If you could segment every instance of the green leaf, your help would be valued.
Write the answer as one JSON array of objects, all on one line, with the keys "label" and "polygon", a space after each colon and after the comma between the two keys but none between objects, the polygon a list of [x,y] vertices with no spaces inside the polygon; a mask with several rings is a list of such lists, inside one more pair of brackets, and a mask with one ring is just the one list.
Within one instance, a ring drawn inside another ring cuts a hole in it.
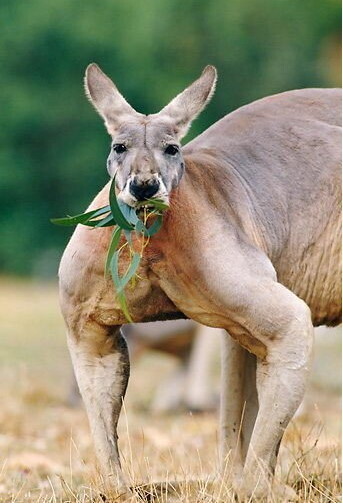
[{"label": "green leaf", "polygon": [[113,218],[112,214],[110,214],[110,215],[102,219],[89,220],[86,222],[81,224],[85,226],[96,228],[113,226],[117,224],[116,223]]},{"label": "green leaf", "polygon": [[[103,219],[94,221],[91,221],[93,224],[93,222],[95,223],[94,227],[97,228],[102,227],[106,227],[113,226],[117,224],[113,218],[112,213],[111,213]],[[90,221],[89,221],[85,224],[87,225],[90,225]]]},{"label": "green leaf", "polygon": [[138,268],[140,261],[141,257],[140,254],[135,252],[133,255],[129,268],[125,275],[120,279],[120,283],[119,292],[121,292],[129,282],[135,274]]},{"label": "green leaf", "polygon": [[162,200],[161,200],[157,198],[150,198],[138,203],[138,206],[139,208],[143,206],[151,206],[156,209],[159,210],[163,211],[169,208],[169,205]]},{"label": "green leaf", "polygon": [[127,272],[121,278],[119,275],[119,255],[120,255],[119,251],[115,251],[112,255],[112,259],[110,261],[109,265],[112,276],[115,286],[117,294],[123,291],[125,287],[131,279],[135,274],[138,268],[140,261],[141,257],[139,253],[134,253],[129,267]]},{"label": "green leaf", "polygon": [[[121,308],[127,320],[132,323],[133,321],[129,312],[126,299],[125,294],[121,285],[122,280],[119,276],[119,257],[120,253],[117,249],[113,254],[109,264],[109,266],[116,291],[116,296],[119,302]],[[137,254],[139,257],[137,266],[133,265],[133,260],[129,270],[131,274],[134,269],[132,276],[135,272],[138,266],[140,258],[139,254]],[[129,276],[129,271],[125,276],[125,278]]]},{"label": "green leaf", "polygon": [[135,230],[137,233],[141,233],[145,235],[143,236],[148,236],[147,234],[148,230],[141,220],[139,219],[135,226]]},{"label": "green leaf", "polygon": [[152,236],[156,234],[161,228],[162,227],[163,219],[162,215],[158,215],[156,218],[156,219],[152,225],[148,228],[147,229],[147,236],[151,237]]},{"label": "green leaf", "polygon": [[130,230],[134,229],[134,227],[126,218],[123,214],[120,207],[116,196],[115,187],[115,177],[114,177],[111,184],[110,189],[110,196],[109,194],[110,205],[112,213],[114,219],[121,228],[125,229]]},{"label": "green leaf", "polygon": [[105,275],[109,273],[110,271],[110,266],[113,256],[119,245],[122,229],[118,226],[113,232],[107,255],[105,266]]},{"label": "green leaf", "polygon": [[110,270],[116,291],[117,293],[119,290],[120,283],[119,270],[119,252],[118,250],[113,252],[109,265]]},{"label": "green leaf", "polygon": [[122,292],[117,295],[117,297],[119,302],[122,310],[126,318],[129,323],[133,323],[134,322],[129,312],[125,295],[123,292]]},{"label": "green leaf", "polygon": [[108,205],[95,210],[73,216],[69,216],[62,218],[55,218],[49,220],[54,224],[62,226],[74,226],[78,224],[86,224],[89,220],[102,215],[111,211],[111,207]]},{"label": "green leaf", "polygon": [[132,245],[132,231],[124,230],[123,230],[125,237],[130,246]]},{"label": "green leaf", "polygon": [[127,221],[129,222],[134,226],[139,219],[136,213],[136,210],[123,202],[119,200],[118,203],[119,207]]},{"label": "green leaf", "polygon": [[163,220],[163,216],[162,215],[158,215],[157,214],[156,219],[154,222],[150,227],[146,227],[140,219],[136,224],[135,229],[137,233],[141,233],[146,237],[150,237],[156,234],[160,229],[162,225]]}]

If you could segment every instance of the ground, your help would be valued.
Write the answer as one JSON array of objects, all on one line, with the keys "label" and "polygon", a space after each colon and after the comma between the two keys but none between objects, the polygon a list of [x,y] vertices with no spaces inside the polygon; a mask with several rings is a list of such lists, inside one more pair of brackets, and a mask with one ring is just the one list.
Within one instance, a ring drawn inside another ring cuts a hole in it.
[{"label": "ground", "polygon": [[[95,469],[95,460],[86,417],[82,406],[72,408],[68,406],[67,399],[71,373],[70,362],[65,343],[63,323],[59,314],[56,284],[42,284],[2,278],[0,282],[0,315],[1,319],[0,376],[0,502],[97,502],[121,500],[120,496],[108,493]],[[132,374],[119,429],[120,443],[124,469],[135,485],[148,482],[180,480],[185,482],[155,499],[155,502],[228,502],[233,498],[230,485],[210,479],[217,471],[218,447],[218,428],[217,413],[194,415],[189,413],[159,416],[150,413],[147,405],[156,385],[175,363],[166,357],[150,353],[133,365]],[[333,330],[331,334],[319,335],[311,384],[302,413],[287,429],[281,450],[276,476],[297,490],[300,502],[341,502],[340,453],[341,444],[340,373],[341,355],[338,330]]]}]

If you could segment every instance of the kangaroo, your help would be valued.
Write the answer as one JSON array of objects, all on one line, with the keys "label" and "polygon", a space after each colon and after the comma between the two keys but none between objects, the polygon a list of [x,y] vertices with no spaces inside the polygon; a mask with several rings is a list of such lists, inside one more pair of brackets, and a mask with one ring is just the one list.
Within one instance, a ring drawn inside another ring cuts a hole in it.
[{"label": "kangaroo", "polygon": [[[273,475],[282,436],[303,397],[310,368],[314,326],[339,324],[341,318],[340,213],[340,115],[341,92],[334,89],[304,89],[285,92],[255,101],[225,116],[184,147],[180,143],[194,119],[211,99],[215,89],[217,74],[214,66],[207,66],[200,77],[156,114],[143,115],[133,109],[97,65],[92,64],[86,69],[85,84],[87,96],[104,121],[112,141],[107,166],[110,177],[116,176],[117,196],[132,207],[152,196],[169,203],[161,229],[150,241],[145,250],[136,287],[126,291],[129,309],[135,322],[190,318],[202,324],[226,330],[222,351],[221,433],[220,448],[222,467],[230,460],[235,468],[232,484],[238,496],[266,497],[276,484]],[[97,454],[103,474],[111,484],[128,487],[121,470],[117,444],[117,423],[129,376],[128,350],[119,328],[125,321],[110,278],[104,278],[105,258],[112,230],[108,228],[91,229],[78,225],[64,253],[59,270],[61,307],[67,328],[69,348],[77,379],[87,412]],[[108,204],[110,182],[95,197],[89,210]],[[124,255],[122,269],[127,268],[127,259]]]}]

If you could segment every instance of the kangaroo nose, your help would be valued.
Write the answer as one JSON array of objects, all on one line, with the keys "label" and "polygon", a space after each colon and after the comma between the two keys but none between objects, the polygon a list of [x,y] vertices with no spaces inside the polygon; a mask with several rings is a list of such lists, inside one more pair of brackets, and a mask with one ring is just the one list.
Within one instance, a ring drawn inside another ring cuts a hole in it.
[{"label": "kangaroo nose", "polygon": [[159,188],[159,182],[155,179],[142,182],[135,179],[130,182],[130,191],[133,196],[139,201],[143,201],[150,198],[155,195]]}]

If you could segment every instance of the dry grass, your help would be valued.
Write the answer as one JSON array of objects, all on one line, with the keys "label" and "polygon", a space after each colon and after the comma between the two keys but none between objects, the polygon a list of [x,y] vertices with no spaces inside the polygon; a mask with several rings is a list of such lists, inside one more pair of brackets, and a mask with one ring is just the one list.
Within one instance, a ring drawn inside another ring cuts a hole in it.
[{"label": "dry grass", "polygon": [[[63,325],[57,309],[56,285],[40,285],[2,280],[0,284],[1,347],[0,356],[1,399],[0,422],[0,502],[103,502],[106,494],[108,500],[115,500],[116,496],[107,493],[94,469],[95,461],[85,413],[82,408],[70,409],[65,402],[70,375],[70,365],[63,335]],[[121,451],[125,470],[134,484],[161,481],[184,481],[174,492],[172,488],[159,497],[158,502],[230,502],[233,498],[231,488],[222,481],[213,482],[209,477],[217,472],[217,419],[215,414],[162,416],[152,416],[146,408],[156,382],[174,363],[157,354],[144,357],[134,368],[120,425]],[[330,377],[326,389],[321,388],[315,380],[307,399],[306,413],[294,421],[286,433],[276,476],[297,490],[300,502],[341,502],[340,465],[340,406],[339,379],[332,380],[332,375],[337,373],[339,349],[335,347],[333,357],[327,358],[329,366],[325,373]],[[315,375],[323,382],[323,369]]]}]

